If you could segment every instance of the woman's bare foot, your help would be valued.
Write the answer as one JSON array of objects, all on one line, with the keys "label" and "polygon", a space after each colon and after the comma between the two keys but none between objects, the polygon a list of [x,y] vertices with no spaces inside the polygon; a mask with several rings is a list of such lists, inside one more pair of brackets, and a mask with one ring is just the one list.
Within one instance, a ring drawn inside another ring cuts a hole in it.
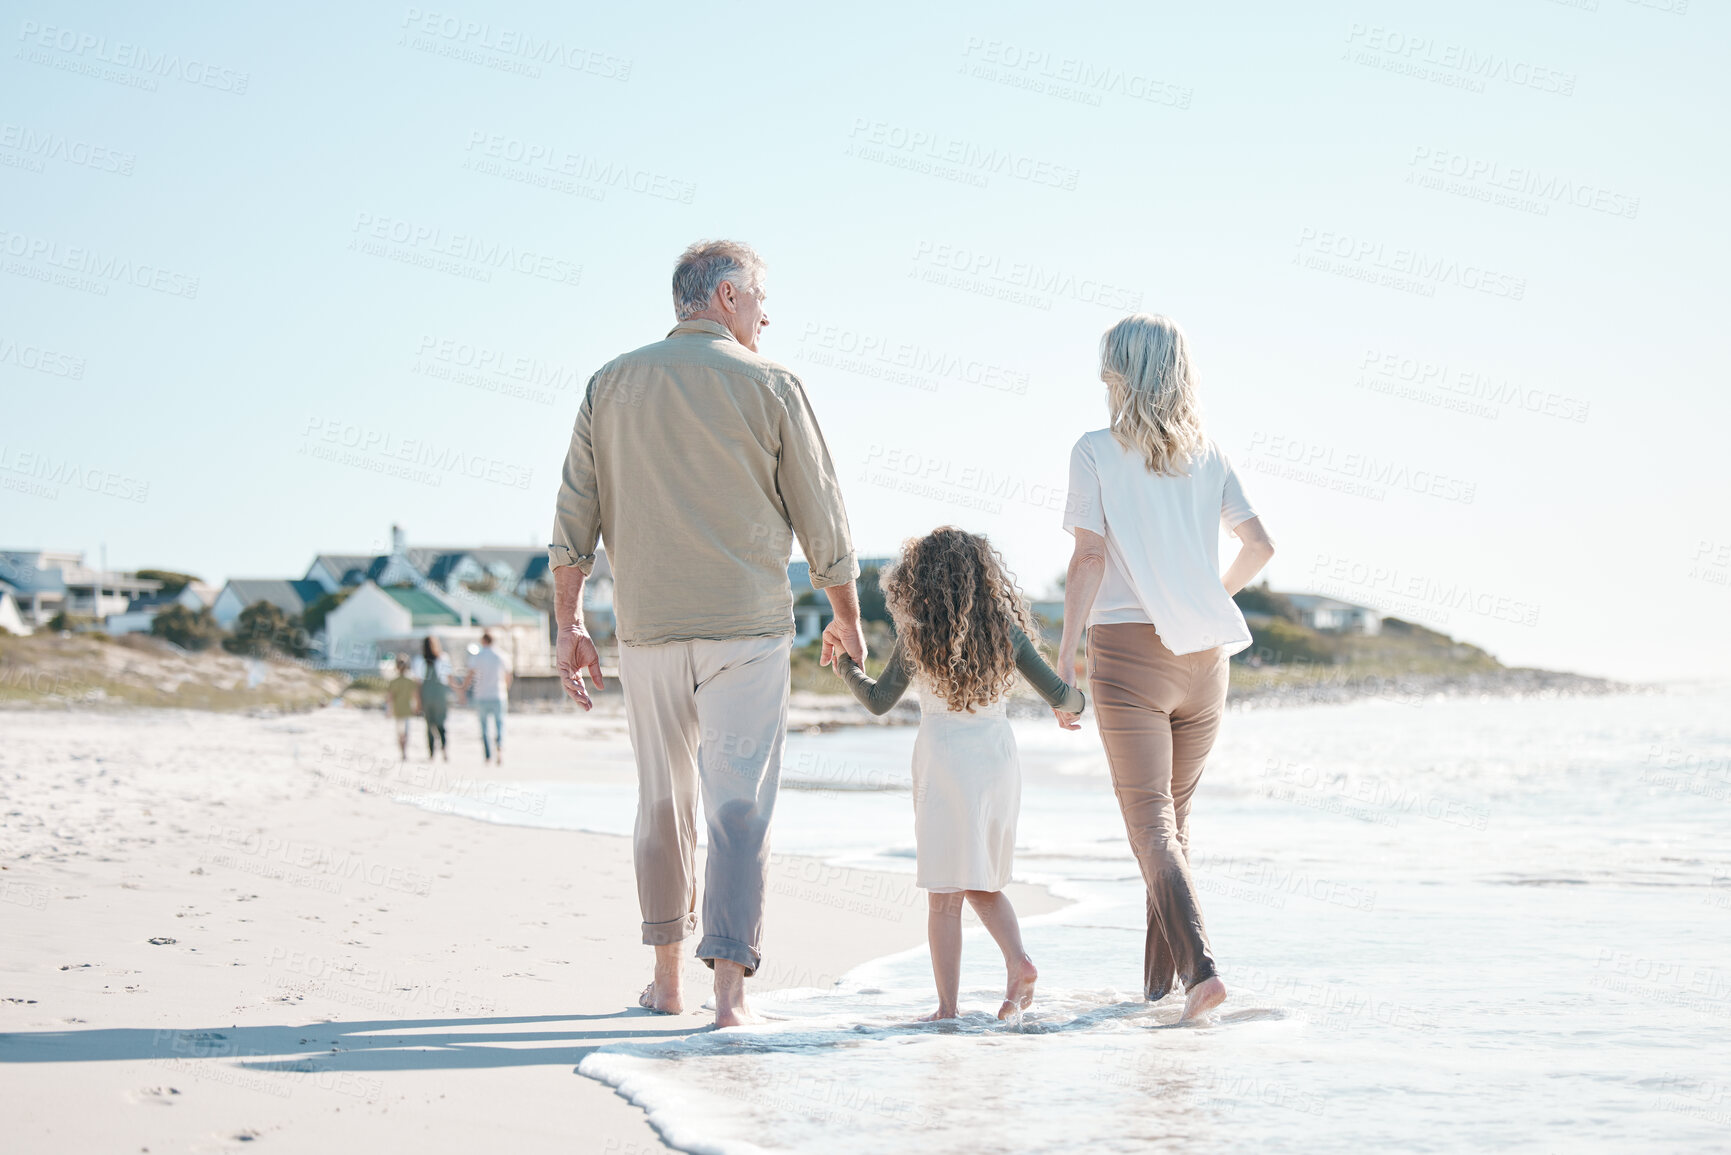
[{"label": "woman's bare foot", "polygon": [[916,1018],[917,1022],[935,1022],[957,1018],[957,1011],[955,1007],[945,1008],[941,1006],[936,1010],[929,1014]]},{"label": "woman's bare foot", "polygon": [[1218,1006],[1226,1000],[1227,990],[1222,980],[1216,975],[1188,989],[1185,1006],[1179,1020],[1180,1024],[1190,1022]]},{"label": "woman's bare foot", "polygon": [[1009,969],[1005,999],[997,1015],[999,1020],[1007,1020],[1031,1006],[1038,973],[1030,958],[1023,954],[1020,962]]},{"label": "woman's bare foot", "polygon": [[677,989],[663,991],[659,981],[653,981],[640,992],[639,1005],[658,1014],[679,1014],[683,1012],[683,1004],[681,995]]}]

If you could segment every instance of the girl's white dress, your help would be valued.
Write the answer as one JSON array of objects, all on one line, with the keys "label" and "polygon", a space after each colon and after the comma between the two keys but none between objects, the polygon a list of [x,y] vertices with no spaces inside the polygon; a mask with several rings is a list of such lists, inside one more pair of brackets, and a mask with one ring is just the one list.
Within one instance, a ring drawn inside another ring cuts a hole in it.
[{"label": "girl's white dress", "polygon": [[969,713],[950,710],[942,698],[921,687],[921,721],[914,748],[912,769],[917,855],[917,886],[934,892],[999,891],[1010,881],[1021,797],[1021,771],[1016,743],[1008,719],[1005,698]]},{"label": "girl's white dress", "polygon": [[[970,712],[950,710],[943,697],[920,685],[921,721],[913,756],[913,794],[917,855],[917,886],[934,892],[999,891],[1010,881],[1021,795],[1021,770],[1016,743],[1007,716],[1007,697]],[[877,715],[889,711],[915,678],[900,638],[880,678],[870,679],[845,653],[837,654],[837,669],[853,695]],[[1085,708],[1085,697],[1051,670],[1031,641],[1018,630],[1014,632],[1016,669],[1050,706],[1077,714]]]}]

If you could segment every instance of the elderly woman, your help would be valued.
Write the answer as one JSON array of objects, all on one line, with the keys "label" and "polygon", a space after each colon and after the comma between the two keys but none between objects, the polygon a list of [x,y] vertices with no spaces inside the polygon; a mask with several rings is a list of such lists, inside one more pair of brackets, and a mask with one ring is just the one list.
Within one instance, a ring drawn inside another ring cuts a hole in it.
[{"label": "elderly woman", "polygon": [[[1188,993],[1181,1021],[1191,1021],[1226,1000],[1188,864],[1188,818],[1196,786],[1220,725],[1228,683],[1228,656],[1250,645],[1251,635],[1231,595],[1245,586],[1275,552],[1224,453],[1204,434],[1196,393],[1196,375],[1185,335],[1166,317],[1138,313],[1114,325],[1101,340],[1101,379],[1106,383],[1110,425],[1084,435],[1073,448],[1064,525],[1076,539],[1068,569],[1061,657],[1072,663],[1085,626],[1088,631],[1088,676],[1115,791],[1148,893],[1143,990],[1151,1002],[1165,997],[1178,981]],[[1238,537],[1240,549],[1223,576],[1219,570],[1218,523]],[[1060,724],[1076,729],[1076,717],[1058,711]]]}]

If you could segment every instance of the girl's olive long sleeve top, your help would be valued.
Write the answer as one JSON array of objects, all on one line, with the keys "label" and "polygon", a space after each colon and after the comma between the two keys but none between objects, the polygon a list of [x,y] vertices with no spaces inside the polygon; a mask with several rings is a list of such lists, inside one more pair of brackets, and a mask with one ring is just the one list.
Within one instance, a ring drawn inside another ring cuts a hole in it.
[{"label": "girl's olive long sleeve top", "polygon": [[[888,662],[880,677],[874,680],[844,651],[838,650],[835,656],[836,669],[855,698],[874,715],[883,715],[900,700],[912,680],[913,666],[906,654],[903,641],[898,637]],[[1014,633],[1016,666],[1021,675],[1048,705],[1057,710],[1079,714],[1086,708],[1086,696],[1078,689],[1068,684],[1043,659],[1032,641],[1018,628]]]}]

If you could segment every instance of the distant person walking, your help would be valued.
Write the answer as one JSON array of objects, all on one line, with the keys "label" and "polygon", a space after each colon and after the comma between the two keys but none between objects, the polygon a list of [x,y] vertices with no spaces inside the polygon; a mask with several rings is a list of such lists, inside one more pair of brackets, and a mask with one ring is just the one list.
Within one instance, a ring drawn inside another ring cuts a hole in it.
[{"label": "distant person walking", "polygon": [[419,708],[425,720],[429,761],[433,760],[436,752],[442,752],[445,761],[449,761],[446,724],[451,692],[449,682],[451,669],[449,661],[442,653],[438,640],[430,635],[423,639],[421,660],[422,672],[419,693]]},{"label": "distant person walking", "polygon": [[[1182,329],[1169,318],[1138,313],[1110,328],[1101,341],[1100,377],[1106,383],[1110,425],[1081,437],[1072,451],[1064,525],[1076,538],[1067,574],[1061,656],[1067,668],[1087,627],[1089,684],[1115,791],[1148,893],[1143,987],[1149,1001],[1161,1000],[1179,982],[1187,993],[1182,1021],[1194,1019],[1226,999],[1209,942],[1188,860],[1188,820],[1196,787],[1221,723],[1228,683],[1228,657],[1252,642],[1244,619],[1233,599],[1275,552],[1225,455],[1203,432],[1193,361]],[[1223,578],[1219,570],[1218,535],[1224,525],[1242,544]],[[1075,717],[1059,711],[1060,722],[1074,727]]]},{"label": "distant person walking", "polygon": [[[480,724],[485,763],[502,764],[504,720],[508,705],[508,689],[512,675],[511,662],[494,648],[494,638],[490,632],[483,632],[480,640],[481,648],[470,660],[463,685],[473,704]],[[493,738],[489,740],[489,725],[493,729]]]},{"label": "distant person walking", "polygon": [[394,723],[401,761],[407,761],[407,750],[411,720],[418,711],[419,688],[417,683],[408,676],[409,663],[406,657],[398,656],[395,663],[397,675],[387,686],[389,710]]},{"label": "distant person walking", "polygon": [[828,664],[837,647],[865,660],[855,580],[859,573],[835,471],[803,386],[792,372],[756,352],[765,314],[762,260],[745,244],[718,240],[693,245],[677,260],[672,287],[677,324],[665,339],[618,357],[592,376],[580,406],[563,472],[549,554],[554,574],[559,666],[565,691],[587,710],[584,671],[601,686],[600,657],[582,622],[580,595],[602,538],[613,570],[620,676],[640,784],[634,854],[644,943],[655,947],[655,976],[638,1001],[658,1013],[681,1012],[680,944],[696,931],[695,804],[703,792],[708,850],[698,956],[714,969],[715,1021],[721,1027],[751,1021],[743,986],[759,965],[771,825],[785,736],[793,614],[787,564],[797,535],[815,587],[825,590],[836,616],[824,632],[821,662]]}]

